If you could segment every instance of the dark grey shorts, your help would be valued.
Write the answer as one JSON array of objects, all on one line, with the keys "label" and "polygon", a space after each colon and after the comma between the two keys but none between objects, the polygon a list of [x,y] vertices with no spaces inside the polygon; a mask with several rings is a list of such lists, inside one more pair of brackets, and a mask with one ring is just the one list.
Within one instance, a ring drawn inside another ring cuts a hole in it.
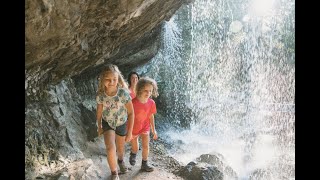
[{"label": "dark grey shorts", "polygon": [[106,121],[102,120],[102,124],[103,132],[104,132],[108,130],[114,130],[117,135],[122,136],[126,136],[127,132],[127,122],[120,126],[116,127],[116,129],[111,128],[109,125]]}]

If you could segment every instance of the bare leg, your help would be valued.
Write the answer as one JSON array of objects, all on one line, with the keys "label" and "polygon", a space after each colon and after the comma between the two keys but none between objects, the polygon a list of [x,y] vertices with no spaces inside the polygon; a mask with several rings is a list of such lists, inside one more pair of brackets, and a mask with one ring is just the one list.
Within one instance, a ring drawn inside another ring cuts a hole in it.
[{"label": "bare leg", "polygon": [[138,140],[139,136],[137,136],[137,137],[131,140],[131,152],[135,154],[137,154],[139,148],[139,144]]},{"label": "bare leg", "polygon": [[142,140],[142,160],[147,161],[149,153],[149,142],[150,140],[149,133],[147,134],[141,134]]},{"label": "bare leg", "polygon": [[106,148],[107,158],[110,169],[112,172],[117,171],[117,166],[116,153],[115,136],[115,132],[112,130],[108,130],[104,132],[104,140]]},{"label": "bare leg", "polygon": [[116,139],[117,155],[119,160],[123,160],[124,159],[125,147],[125,136],[122,136],[116,135]]},{"label": "bare leg", "polygon": [[141,170],[148,172],[151,172],[155,169],[153,167],[149,165],[147,159],[148,161],[149,149],[149,144],[150,138],[149,133],[147,134],[143,134],[141,135],[142,139],[142,159]]}]

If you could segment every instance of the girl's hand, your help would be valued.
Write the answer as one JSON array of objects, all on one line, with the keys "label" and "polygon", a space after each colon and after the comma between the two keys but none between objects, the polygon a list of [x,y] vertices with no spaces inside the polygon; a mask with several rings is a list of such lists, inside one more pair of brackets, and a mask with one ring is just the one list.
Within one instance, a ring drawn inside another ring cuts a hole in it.
[{"label": "girl's hand", "polygon": [[98,136],[102,135],[103,134],[103,130],[102,127],[98,127],[97,132],[98,132]]},{"label": "girl's hand", "polygon": [[125,142],[130,142],[132,139],[132,133],[127,133],[127,134],[125,138]]},{"label": "girl's hand", "polygon": [[102,124],[100,123],[101,124],[96,123],[98,135],[99,137],[102,133],[103,134]]},{"label": "girl's hand", "polygon": [[154,133],[153,131],[153,138],[155,141],[158,137],[156,130]]}]

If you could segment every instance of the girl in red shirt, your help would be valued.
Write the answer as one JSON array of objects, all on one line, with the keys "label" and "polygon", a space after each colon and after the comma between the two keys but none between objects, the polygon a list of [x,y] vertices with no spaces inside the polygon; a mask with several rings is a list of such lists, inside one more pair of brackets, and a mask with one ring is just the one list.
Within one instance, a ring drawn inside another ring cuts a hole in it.
[{"label": "girl in red shirt", "polygon": [[133,138],[131,141],[131,151],[129,161],[132,166],[134,166],[136,162],[136,155],[139,149],[138,138],[141,137],[142,143],[142,161],[141,170],[145,171],[150,172],[154,170],[154,168],[148,164],[147,160],[148,160],[149,151],[150,133],[150,128],[153,135],[153,139],[156,140],[158,137],[156,130],[155,131],[154,115],[156,112],[156,105],[153,99],[150,98],[151,96],[156,97],[158,96],[158,89],[156,81],[148,77],[143,77],[139,79],[139,80],[136,86],[136,98],[133,99],[132,102],[134,110],[134,123],[132,133]]}]

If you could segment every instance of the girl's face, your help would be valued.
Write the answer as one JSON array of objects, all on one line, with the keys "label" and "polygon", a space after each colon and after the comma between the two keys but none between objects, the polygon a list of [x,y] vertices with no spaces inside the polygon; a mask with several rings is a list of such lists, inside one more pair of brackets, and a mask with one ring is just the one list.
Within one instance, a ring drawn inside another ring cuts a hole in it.
[{"label": "girl's face", "polygon": [[130,78],[131,84],[132,85],[133,85],[137,84],[138,80],[138,76],[136,74],[132,74]]},{"label": "girl's face", "polygon": [[118,74],[115,72],[107,72],[104,78],[104,86],[108,89],[112,90],[117,88],[118,82]]},{"label": "girl's face", "polygon": [[147,98],[151,97],[153,89],[153,86],[150,84],[146,84],[142,89],[140,96],[143,98],[147,99]]}]

